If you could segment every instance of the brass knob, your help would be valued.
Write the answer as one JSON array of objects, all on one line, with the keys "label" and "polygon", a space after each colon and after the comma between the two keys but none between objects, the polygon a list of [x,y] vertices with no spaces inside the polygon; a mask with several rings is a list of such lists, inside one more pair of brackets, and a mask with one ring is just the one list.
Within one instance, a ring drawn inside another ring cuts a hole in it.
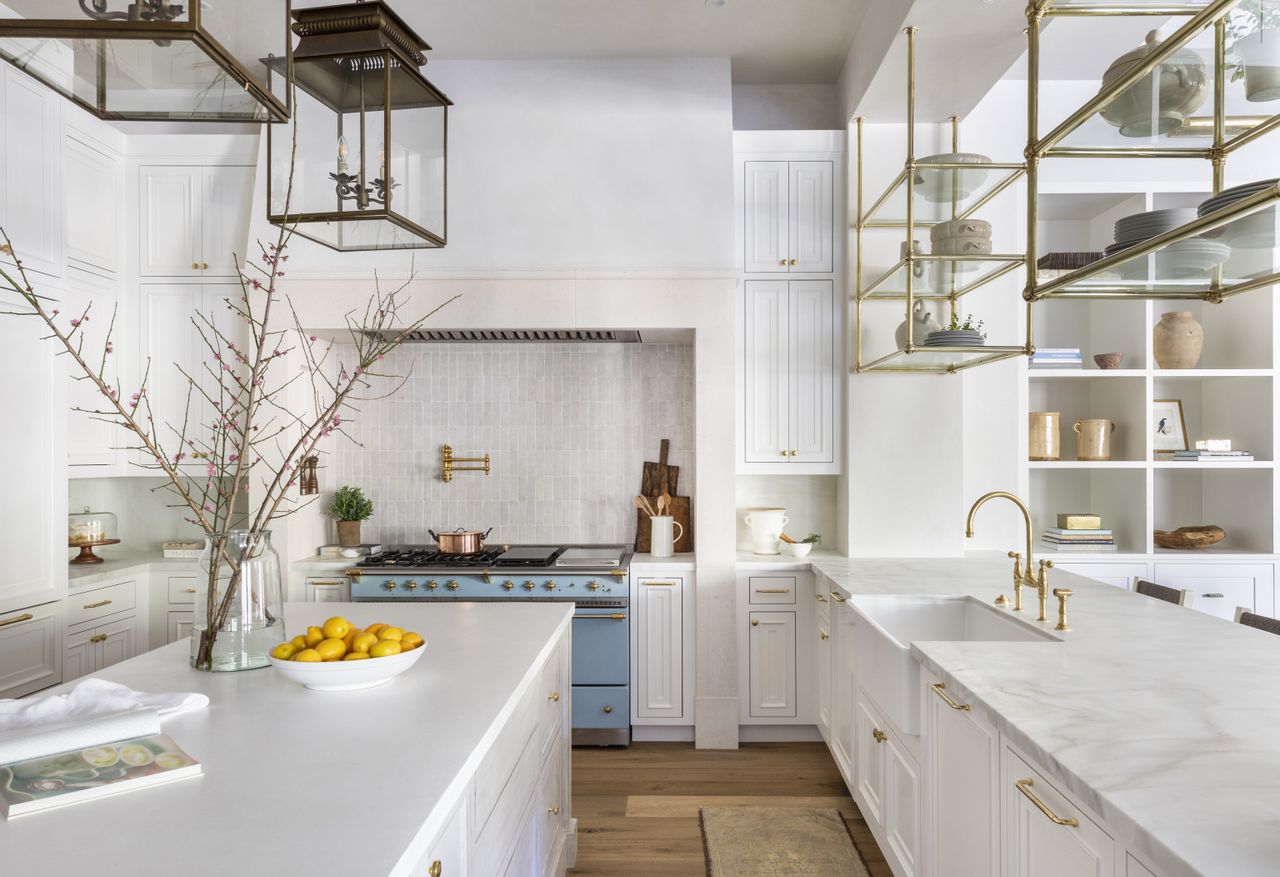
[{"label": "brass knob", "polygon": [[526,591],[532,591],[536,586],[533,581],[525,581],[522,586]]},{"label": "brass knob", "polygon": [[558,702],[560,697],[559,692],[552,692],[548,697],[549,700],[553,702]]},{"label": "brass knob", "polygon": [[511,580],[507,580],[502,583],[503,589],[509,591],[514,588],[514,584]]},{"label": "brass knob", "polygon": [[[202,262],[201,265],[202,270],[208,270],[210,265],[206,262]],[[794,265],[794,260],[793,263]]]},{"label": "brass knob", "polygon": [[798,452],[795,448],[790,451],[790,456],[793,457],[798,456]]},{"label": "brass knob", "polygon": [[792,266],[796,266],[798,264],[798,260],[794,258],[793,258],[789,260],[789,264]]},{"label": "brass knob", "polygon": [[1055,588],[1052,593],[1059,599],[1059,613],[1058,622],[1054,629],[1062,631],[1069,631],[1071,629],[1067,621],[1066,608],[1068,598],[1073,595],[1073,590],[1069,588]]},{"label": "brass knob", "polygon": [[[786,259],[779,259],[779,264],[784,266],[788,264]],[[195,267],[194,264],[193,267]]]},{"label": "brass knob", "polygon": [[873,728],[873,738],[879,743],[884,743],[887,739],[887,735],[878,728]]},{"label": "brass knob", "polygon": [[553,805],[548,808],[548,814],[552,816],[558,816],[560,812],[560,809],[558,805]]},{"label": "brass knob", "polygon": [[789,456],[787,450],[784,449],[780,451],[780,456],[785,457]]},{"label": "brass knob", "polygon": [[441,877],[442,873],[442,864],[440,860],[435,860],[428,869],[428,877]]},{"label": "brass knob", "polygon": [[192,270],[199,270],[200,266],[198,262],[192,262],[191,266]]},{"label": "brass knob", "polygon": [[759,625],[759,620],[757,619],[752,619],[751,622],[751,626],[755,627]]},{"label": "brass knob", "polygon": [[612,705],[605,705],[603,708],[603,712],[607,714],[611,714],[613,710]]},{"label": "brass knob", "polygon": [[403,585],[406,589],[411,591],[415,590],[419,587],[416,582],[411,580]]},{"label": "brass knob", "polygon": [[386,590],[391,591],[395,589],[397,584],[392,580],[387,580],[383,586]]},{"label": "brass knob", "polygon": [[601,585],[594,581],[589,581],[586,585],[587,589],[594,592],[600,589]]},{"label": "brass knob", "polygon": [[455,580],[450,580],[446,585],[447,588],[452,591],[456,591],[459,587],[459,583]]},{"label": "brass knob", "polygon": [[549,580],[543,584],[544,588],[549,591],[554,591],[557,586],[553,580]]},{"label": "brass knob", "polygon": [[829,634],[828,634],[824,632],[820,632],[820,639],[825,641],[825,640],[829,639]]},{"label": "brass knob", "polygon": [[438,582],[435,580],[429,580],[426,585],[428,590],[436,590],[438,587]]}]

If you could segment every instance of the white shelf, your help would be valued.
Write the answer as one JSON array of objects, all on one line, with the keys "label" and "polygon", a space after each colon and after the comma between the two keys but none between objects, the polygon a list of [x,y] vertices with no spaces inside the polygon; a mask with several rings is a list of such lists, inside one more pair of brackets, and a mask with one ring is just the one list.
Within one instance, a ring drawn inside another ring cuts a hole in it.
[{"label": "white shelf", "polygon": [[1191,470],[1210,469],[1214,470],[1239,469],[1274,469],[1276,464],[1272,461],[1218,462],[1185,461],[1159,460],[1152,463],[1153,467],[1157,469],[1186,469]]},{"label": "white shelf", "polygon": [[1162,379],[1178,379],[1197,378],[1201,379],[1247,377],[1274,377],[1274,369],[1163,369],[1157,368],[1150,371],[1153,376]]},{"label": "white shelf", "polygon": [[1063,470],[1079,469],[1084,470],[1109,469],[1146,469],[1146,461],[1089,461],[1068,460],[1064,461],[1027,461],[1030,469]]},{"label": "white shelf", "polygon": [[1146,376],[1147,371],[1143,369],[1096,369],[1092,368],[1072,369],[1054,369],[1032,368],[1028,367],[1028,378],[1033,381],[1042,380],[1049,380],[1139,378]]}]

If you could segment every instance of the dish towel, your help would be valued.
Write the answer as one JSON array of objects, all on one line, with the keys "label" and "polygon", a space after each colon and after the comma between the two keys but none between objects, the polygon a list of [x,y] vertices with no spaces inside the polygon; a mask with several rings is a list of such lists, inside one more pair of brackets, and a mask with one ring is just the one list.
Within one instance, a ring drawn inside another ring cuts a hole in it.
[{"label": "dish towel", "polygon": [[208,696],[197,693],[143,693],[113,682],[91,678],[81,682],[68,693],[34,698],[0,700],[0,765],[60,752],[159,733],[161,720],[208,706]]}]

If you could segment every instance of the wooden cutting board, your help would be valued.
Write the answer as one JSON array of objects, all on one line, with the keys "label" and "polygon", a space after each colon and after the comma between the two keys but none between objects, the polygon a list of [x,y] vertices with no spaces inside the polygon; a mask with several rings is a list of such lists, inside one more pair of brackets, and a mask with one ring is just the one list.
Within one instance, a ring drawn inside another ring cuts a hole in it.
[{"label": "wooden cutting board", "polygon": [[665,492],[675,496],[677,492],[679,472],[679,467],[667,465],[670,443],[670,439],[661,439],[659,462],[645,462],[643,465],[640,495],[648,497],[655,497]]},{"label": "wooden cutting board", "polygon": [[[671,514],[675,521],[683,530],[682,537],[675,542],[673,550],[677,553],[685,553],[694,551],[694,537],[691,512],[691,499],[686,496],[673,496]],[[651,549],[651,528],[649,515],[637,509],[637,525],[635,549],[639,553],[648,553]],[[657,496],[649,496],[650,502],[656,509]]]}]

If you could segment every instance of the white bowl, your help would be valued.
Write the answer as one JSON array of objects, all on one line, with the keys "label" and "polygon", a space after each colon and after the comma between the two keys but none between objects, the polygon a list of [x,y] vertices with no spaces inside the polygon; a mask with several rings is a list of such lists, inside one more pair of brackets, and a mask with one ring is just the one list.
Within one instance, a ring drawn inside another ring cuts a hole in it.
[{"label": "white bowl", "polygon": [[779,546],[783,554],[793,557],[804,557],[808,555],[813,547],[812,543],[793,543],[781,542]]},{"label": "white bowl", "polygon": [[425,638],[424,644],[410,651],[392,656],[354,661],[316,662],[298,662],[267,657],[272,667],[286,677],[309,689],[321,691],[345,691],[369,688],[383,684],[411,668],[421,657],[426,648]]}]

